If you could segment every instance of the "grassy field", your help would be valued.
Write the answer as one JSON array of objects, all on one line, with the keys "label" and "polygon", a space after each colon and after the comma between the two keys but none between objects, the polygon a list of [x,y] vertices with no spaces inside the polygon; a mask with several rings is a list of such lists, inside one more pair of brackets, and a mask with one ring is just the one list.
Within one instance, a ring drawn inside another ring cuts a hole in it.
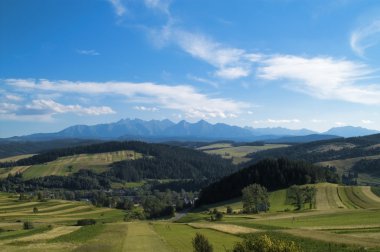
[{"label": "grassy field", "polygon": [[[254,215],[236,214],[226,215],[221,222],[214,223],[208,228],[213,229],[223,228],[225,224],[251,228],[253,233],[257,235],[265,233],[277,237],[282,237],[287,240],[294,240],[301,244],[305,251],[326,251],[326,248],[334,248],[330,251],[355,251],[360,247],[366,247],[370,251],[380,251],[380,223],[375,220],[380,220],[380,198],[373,193],[370,187],[364,186],[341,186],[334,184],[323,183],[315,185],[317,189],[316,202],[316,207],[312,210],[307,209],[299,211],[295,211],[293,206],[286,201],[287,190],[280,190],[270,193],[270,202],[271,208],[269,212]],[[227,204],[235,210],[241,209],[242,205],[240,199],[236,199],[225,202],[206,206],[199,211],[190,213],[178,222],[191,223],[191,225],[205,227],[211,224],[206,220],[209,216],[208,211],[215,208],[225,212]]]},{"label": "grassy field", "polygon": [[212,154],[219,155],[224,158],[233,160],[233,163],[237,164],[245,162],[251,160],[245,156],[248,155],[248,154],[266,150],[277,148],[288,147],[288,145],[282,144],[266,144],[262,146],[239,146],[235,147],[233,146],[229,143],[216,143],[218,144],[213,144],[205,146],[198,148],[198,149],[203,151],[209,154]]},{"label": "grassy field", "polygon": [[[22,201],[18,200],[18,195],[12,194],[0,193],[0,251],[41,251],[41,247],[45,251],[70,251],[78,246],[85,241],[99,234],[99,230],[103,230],[108,224],[103,223],[119,222],[123,220],[125,213],[120,210],[105,208],[97,208],[87,203],[58,200],[50,200],[42,202],[36,201]],[[85,227],[75,226],[76,220],[90,218],[96,219],[99,224],[89,227]],[[35,229],[27,230],[23,230],[23,222],[28,221],[33,223]],[[38,213],[33,213],[34,206],[38,209]]]},{"label": "grassy field", "polygon": [[[18,201],[18,195],[2,193],[0,197],[0,251],[85,251],[153,251],[157,252],[172,251],[192,251],[191,241],[197,231],[204,234],[211,240],[217,252],[224,247],[231,248],[235,242],[242,239],[237,236],[207,228],[200,228],[192,227],[185,224],[176,224],[168,222],[150,222],[146,221],[134,222],[123,222],[125,212],[120,210],[105,208],[98,208],[86,203],[57,200],[49,200],[44,202],[34,201]],[[75,226],[76,220],[85,218],[92,218],[97,220],[97,224],[90,226]],[[29,230],[23,230],[24,221],[30,221],[34,224],[34,228]],[[33,207],[38,207],[38,213],[33,213]],[[219,239],[224,239],[221,243]]]},{"label": "grassy field", "polygon": [[[218,208],[224,212],[228,204],[237,212],[243,207],[239,198],[218,204],[209,205],[188,214],[177,223],[166,221],[149,221],[123,222],[124,211],[107,208],[97,208],[87,203],[58,200],[49,200],[45,202],[31,201],[18,201],[18,195],[1,193],[0,195],[0,251],[92,251],[153,251],[157,252],[170,251],[192,251],[191,241],[197,232],[205,235],[213,246],[215,251],[225,251],[232,248],[236,242],[241,241],[245,234],[250,233],[255,236],[266,234],[277,239],[296,241],[306,251],[318,252],[331,251],[351,252],[356,251],[361,247],[368,248],[364,251],[380,251],[380,213],[380,198],[373,193],[370,187],[362,186],[341,186],[333,184],[324,183],[316,185],[317,190],[316,209],[297,211],[287,201],[287,190],[280,190],[270,193],[271,210],[267,213],[255,214],[237,214],[225,215],[222,221],[216,222],[206,221],[209,217],[208,209]],[[80,227],[75,225],[76,221],[85,218],[92,218],[97,220],[97,225]],[[29,230],[23,230],[22,226],[24,221],[31,221],[36,228]],[[38,213],[33,213],[34,206],[38,208]]]},{"label": "grassy field", "polygon": [[27,158],[32,156],[35,154],[26,154],[22,155],[19,155],[5,158],[1,158],[0,161],[0,162],[4,162],[17,161],[21,159]]},{"label": "grassy field", "polygon": [[142,154],[136,153],[133,151],[123,150],[125,151],[120,151],[104,153],[94,154],[85,154],[63,157],[51,162],[30,166],[21,166],[9,168],[0,169],[0,178],[3,178],[7,176],[11,173],[12,174],[19,172],[23,173],[23,177],[26,179],[51,175],[59,175],[66,176],[70,174],[74,173],[82,169],[90,169],[96,172],[101,172],[106,171],[111,163],[123,160],[133,159],[140,158]]},{"label": "grassy field", "polygon": [[184,252],[189,251],[189,252],[193,251],[191,244],[191,241],[197,232],[202,234],[206,236],[214,247],[214,251],[224,251],[227,249],[231,249],[235,242],[242,240],[237,236],[233,235],[206,228],[196,228],[183,224],[154,223],[153,225],[154,229],[166,242],[170,248],[174,251],[182,251]]},{"label": "grassy field", "polygon": [[[374,159],[380,159],[380,155],[375,155],[371,156],[366,156],[354,158],[335,160],[320,162],[316,163],[317,165],[326,166],[333,166],[337,168],[337,172],[341,177],[343,173],[344,173],[349,171],[357,162],[363,159],[373,160]],[[359,184],[374,183],[379,184],[380,186],[380,178],[369,176],[368,174],[360,173],[359,175],[358,182]]]}]

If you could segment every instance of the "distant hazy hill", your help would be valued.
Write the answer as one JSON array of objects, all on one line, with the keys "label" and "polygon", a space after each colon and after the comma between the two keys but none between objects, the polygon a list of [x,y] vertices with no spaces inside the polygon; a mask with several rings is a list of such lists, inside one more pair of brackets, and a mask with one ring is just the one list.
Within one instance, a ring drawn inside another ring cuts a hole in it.
[{"label": "distant hazy hill", "polygon": [[329,130],[323,133],[324,134],[331,135],[335,135],[343,137],[348,137],[363,136],[375,134],[380,133],[380,131],[367,129],[366,128],[349,126],[345,126],[343,127],[338,127],[332,128]]},{"label": "distant hazy hill", "polygon": [[335,135],[317,134],[310,134],[312,135],[299,136],[295,136],[281,137],[276,139],[270,140],[269,140],[266,142],[273,143],[306,143],[316,141],[328,140],[333,139],[340,138],[340,137]]},{"label": "distant hazy hill", "polygon": [[356,127],[346,127],[334,128],[322,134],[306,129],[293,130],[280,127],[272,128],[257,128],[233,126],[221,123],[213,124],[203,120],[193,123],[188,122],[184,120],[177,123],[175,123],[167,119],[163,120],[154,120],[146,121],[139,119],[124,119],[114,123],[91,125],[78,125],[72,126],[55,133],[41,133],[18,137],[9,138],[6,140],[17,141],[42,141],[64,139],[86,139],[109,140],[139,140],[155,142],[174,141],[207,141],[230,140],[243,142],[258,141],[289,142],[298,143],[329,139],[339,136],[347,137],[367,135],[377,133],[377,131]]},{"label": "distant hazy hill", "polygon": [[255,135],[274,135],[279,136],[277,135],[284,136],[304,136],[308,135],[317,134],[317,132],[306,129],[296,129],[298,130],[289,129],[281,127],[277,127],[269,128],[271,127],[265,128],[260,128],[244,127],[249,130]]}]

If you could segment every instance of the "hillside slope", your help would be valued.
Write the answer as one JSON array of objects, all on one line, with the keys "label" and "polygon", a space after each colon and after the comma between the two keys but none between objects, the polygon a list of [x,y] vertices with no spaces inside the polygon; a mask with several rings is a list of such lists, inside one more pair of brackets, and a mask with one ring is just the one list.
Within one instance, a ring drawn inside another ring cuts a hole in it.
[{"label": "hillside slope", "polygon": [[251,184],[256,183],[266,187],[270,191],[286,188],[292,185],[299,185],[322,182],[338,182],[337,174],[326,168],[321,168],[302,161],[291,161],[285,158],[280,158],[278,159],[264,159],[255,164],[234,173],[217,181],[202,189],[199,200],[199,204],[207,204],[230,199],[240,196],[243,188]]},{"label": "hillside slope", "polygon": [[[364,184],[380,184],[380,168],[377,164],[380,157],[380,134],[359,137],[335,139],[294,145],[287,148],[274,149],[250,154],[247,157],[251,159],[250,163],[252,164],[264,158],[276,158],[285,156],[290,159],[298,160],[302,160],[324,166],[334,166],[340,175],[350,172],[354,173],[358,172],[358,182]],[[370,161],[361,162],[362,159]]]}]

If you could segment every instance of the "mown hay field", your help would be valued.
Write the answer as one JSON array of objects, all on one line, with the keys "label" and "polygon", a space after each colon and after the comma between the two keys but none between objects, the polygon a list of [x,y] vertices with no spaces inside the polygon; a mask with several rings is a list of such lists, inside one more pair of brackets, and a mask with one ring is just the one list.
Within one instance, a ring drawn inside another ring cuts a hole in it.
[{"label": "mown hay field", "polygon": [[27,179],[52,175],[57,175],[66,176],[71,174],[77,172],[82,169],[86,169],[91,170],[98,173],[103,172],[108,170],[111,163],[124,160],[132,160],[137,159],[142,157],[142,155],[133,151],[123,150],[124,151],[109,152],[105,153],[89,154],[84,154],[76,155],[65,157],[61,157],[54,161],[36,165],[28,166],[20,166],[9,168],[4,168],[0,169],[0,178],[8,177],[8,174],[15,174],[20,171],[23,175],[23,179]]}]

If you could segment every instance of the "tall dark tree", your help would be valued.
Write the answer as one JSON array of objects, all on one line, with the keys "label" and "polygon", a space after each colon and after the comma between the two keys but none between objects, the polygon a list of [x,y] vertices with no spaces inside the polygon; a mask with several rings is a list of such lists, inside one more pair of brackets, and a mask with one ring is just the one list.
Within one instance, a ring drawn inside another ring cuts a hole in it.
[{"label": "tall dark tree", "polygon": [[197,233],[196,234],[192,241],[193,249],[194,252],[211,252],[213,251],[213,247],[212,246],[208,240],[203,234]]},{"label": "tall dark tree", "polygon": [[258,184],[253,184],[244,188],[242,191],[243,211],[246,213],[257,213],[261,211],[265,212],[269,210],[270,203],[269,202],[269,196],[266,188]]}]

